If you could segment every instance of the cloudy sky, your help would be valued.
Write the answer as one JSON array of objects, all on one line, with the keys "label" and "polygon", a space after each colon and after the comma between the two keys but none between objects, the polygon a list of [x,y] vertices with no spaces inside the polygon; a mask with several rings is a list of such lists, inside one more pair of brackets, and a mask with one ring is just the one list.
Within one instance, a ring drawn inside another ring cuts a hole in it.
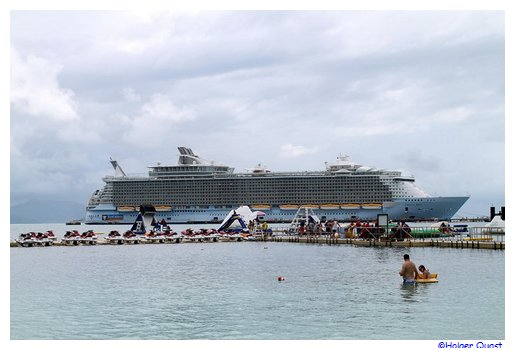
[{"label": "cloudy sky", "polygon": [[500,12],[384,12],[329,11],[325,12],[225,12],[27,12],[13,11],[10,17],[10,179],[11,205],[32,199],[64,199],[86,204],[91,193],[103,185],[102,176],[114,174],[108,157],[116,158],[127,173],[145,173],[149,164],[177,162],[177,146],[188,146],[203,158],[234,166],[239,172],[260,163],[272,170],[321,170],[341,153],[362,164],[389,169],[399,169],[415,176],[420,187],[434,196],[471,195],[470,199],[458,214],[464,216],[487,215],[491,206],[505,205],[505,129],[504,14]]}]

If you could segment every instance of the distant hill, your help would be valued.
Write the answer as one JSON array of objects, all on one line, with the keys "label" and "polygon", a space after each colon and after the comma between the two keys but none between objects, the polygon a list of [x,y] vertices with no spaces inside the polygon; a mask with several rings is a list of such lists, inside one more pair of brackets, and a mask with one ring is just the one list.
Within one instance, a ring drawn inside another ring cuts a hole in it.
[{"label": "distant hill", "polygon": [[10,206],[10,221],[12,224],[29,223],[64,223],[71,220],[84,218],[85,214],[85,204],[81,204],[69,201],[49,200],[33,200],[21,204]]}]

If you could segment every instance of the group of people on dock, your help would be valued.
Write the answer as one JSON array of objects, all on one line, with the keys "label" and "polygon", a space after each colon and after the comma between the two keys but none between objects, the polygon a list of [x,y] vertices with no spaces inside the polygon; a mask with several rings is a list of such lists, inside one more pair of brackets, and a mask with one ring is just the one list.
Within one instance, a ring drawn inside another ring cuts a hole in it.
[{"label": "group of people on dock", "polygon": [[318,223],[313,220],[308,220],[307,225],[305,222],[301,221],[298,228],[298,232],[300,236],[309,235],[313,235],[319,237],[325,234],[331,234],[333,235],[339,231],[339,223],[336,221],[318,222]]},{"label": "group of people on dock", "polygon": [[249,233],[250,234],[254,235],[255,234],[262,234],[267,236],[271,236],[272,232],[267,222],[262,220],[254,219],[256,220],[250,220],[247,225]]},{"label": "group of people on dock", "polygon": [[[362,222],[359,220],[354,221],[349,224],[342,224],[335,220],[332,220],[324,222],[316,222],[313,220],[308,220],[308,222],[301,221],[297,230],[300,237],[305,235],[319,237],[322,235],[331,235],[331,237],[337,238],[341,237],[348,238],[377,239],[381,235],[385,234],[386,228],[379,225],[377,221],[371,222],[366,221]],[[414,237],[411,234],[411,229],[407,223],[403,221],[397,223],[397,225],[391,228],[388,234],[388,239],[401,241],[405,239],[410,239]]]}]

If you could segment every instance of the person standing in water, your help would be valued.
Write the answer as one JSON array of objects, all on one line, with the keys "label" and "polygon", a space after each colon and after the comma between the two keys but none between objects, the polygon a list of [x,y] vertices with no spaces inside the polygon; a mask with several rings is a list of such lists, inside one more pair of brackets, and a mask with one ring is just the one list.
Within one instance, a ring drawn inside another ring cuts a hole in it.
[{"label": "person standing in water", "polygon": [[403,278],[404,283],[407,284],[412,284],[416,283],[415,278],[416,280],[417,274],[417,268],[415,264],[411,261],[409,256],[408,254],[404,254],[403,259],[404,257],[404,262],[399,273]]}]

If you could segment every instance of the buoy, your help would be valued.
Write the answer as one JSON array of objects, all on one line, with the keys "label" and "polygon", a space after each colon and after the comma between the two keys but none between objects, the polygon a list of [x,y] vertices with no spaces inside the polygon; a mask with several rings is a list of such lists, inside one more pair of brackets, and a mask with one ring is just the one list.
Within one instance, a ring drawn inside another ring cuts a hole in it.
[{"label": "buoy", "polygon": [[283,281],[286,279],[282,276],[278,276],[277,279],[279,281]]}]

